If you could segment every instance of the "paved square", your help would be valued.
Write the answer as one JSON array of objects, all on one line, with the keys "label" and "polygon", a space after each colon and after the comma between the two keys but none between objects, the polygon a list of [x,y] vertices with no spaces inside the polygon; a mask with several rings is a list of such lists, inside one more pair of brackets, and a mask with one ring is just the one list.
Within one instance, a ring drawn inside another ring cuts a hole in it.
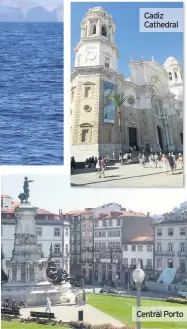
[{"label": "paved square", "polygon": [[[79,310],[83,310],[83,318],[84,322],[87,322],[93,325],[97,325],[109,323],[113,325],[113,326],[122,327],[123,325],[122,323],[108,315],[99,310],[98,310],[93,307],[89,305],[84,305],[80,307],[73,305],[69,306],[65,305],[62,305],[58,306],[52,306],[51,309],[54,314],[55,314],[56,320],[60,320],[64,322],[77,321],[78,321],[78,312]],[[28,318],[30,315],[30,311],[45,312],[45,307],[38,307],[34,308],[25,308],[21,309],[21,313],[23,318]]]},{"label": "paved square", "polygon": [[159,168],[151,167],[147,163],[145,169],[142,165],[138,164],[124,165],[116,164],[115,166],[107,167],[105,174],[106,178],[100,178],[96,176],[96,172],[88,172],[87,168],[80,171],[79,170],[75,171],[71,178],[71,182],[72,186],[99,187],[184,187],[183,174],[183,169],[178,169],[174,171],[173,176],[169,170],[166,174],[161,166]]}]

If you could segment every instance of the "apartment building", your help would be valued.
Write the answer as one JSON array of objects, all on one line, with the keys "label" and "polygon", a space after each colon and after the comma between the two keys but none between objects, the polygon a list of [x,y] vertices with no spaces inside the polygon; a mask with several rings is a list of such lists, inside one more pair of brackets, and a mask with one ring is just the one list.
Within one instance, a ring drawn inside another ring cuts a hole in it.
[{"label": "apartment building", "polygon": [[[52,213],[46,210],[38,208],[37,210],[37,214],[35,218],[36,228],[36,234],[38,238],[38,242],[40,245],[42,258],[49,258],[50,248],[52,244],[52,249],[53,257],[55,261],[58,268],[62,268],[69,273],[70,269],[70,228],[69,222],[63,220],[59,214]],[[7,195],[1,195],[1,244],[2,254],[4,258],[2,263],[5,273],[6,271],[6,261],[11,259],[14,242],[15,224],[16,218],[14,213],[14,209],[19,203],[13,201],[11,197]]]},{"label": "apartment building", "polygon": [[181,211],[179,212],[173,212],[164,214],[164,220],[160,223],[154,224],[154,236],[155,252],[155,256],[154,265],[155,271],[162,271],[166,268],[177,268],[177,274],[176,278],[179,277],[185,277],[185,273],[187,273],[187,211]]},{"label": "apartment building", "polygon": [[124,211],[113,211],[109,213],[102,213],[99,218],[95,219],[94,224],[94,277],[95,281],[101,282],[112,281],[123,281],[124,277],[123,272],[124,269],[123,264],[123,245],[127,244],[136,236],[145,236],[145,232],[150,237],[153,233],[152,222],[152,218],[141,213],[130,211],[122,210]]},{"label": "apartment building", "polygon": [[153,236],[146,237],[142,236],[138,236],[128,241],[122,246],[123,250],[123,258],[122,263],[123,272],[122,270],[123,276],[123,281],[125,284],[128,283],[129,278],[131,278],[132,272],[136,267],[138,263],[144,271],[146,275],[146,278],[149,278],[153,276],[153,249],[154,245]]}]

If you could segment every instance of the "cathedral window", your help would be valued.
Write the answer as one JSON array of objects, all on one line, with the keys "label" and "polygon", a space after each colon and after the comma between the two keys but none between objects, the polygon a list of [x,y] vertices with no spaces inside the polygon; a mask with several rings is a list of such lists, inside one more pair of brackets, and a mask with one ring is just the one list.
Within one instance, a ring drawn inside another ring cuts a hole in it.
[{"label": "cathedral window", "polygon": [[96,34],[96,25],[93,25],[92,32],[93,35]]},{"label": "cathedral window", "polygon": [[176,80],[178,78],[177,73],[178,72],[174,72],[175,78]]},{"label": "cathedral window", "polygon": [[86,98],[90,97],[91,91],[91,87],[85,87],[85,98]]},{"label": "cathedral window", "polygon": [[91,111],[91,107],[89,105],[85,105],[84,107],[84,111],[89,112]]},{"label": "cathedral window", "polygon": [[72,101],[74,101],[74,91],[72,91]]},{"label": "cathedral window", "polygon": [[109,57],[105,57],[105,67],[109,68],[110,66],[110,61]]},{"label": "cathedral window", "polygon": [[102,28],[102,34],[101,32],[102,36],[107,37],[107,29],[105,25],[103,25]]},{"label": "cathedral window", "polygon": [[168,75],[169,75],[169,80],[172,80],[172,73],[170,71]]},{"label": "cathedral window", "polygon": [[81,135],[81,142],[87,142],[88,141],[88,137],[89,129],[83,129]]},{"label": "cathedral window", "polygon": [[128,104],[132,106],[135,104],[135,98],[133,96],[129,96],[128,99]]}]

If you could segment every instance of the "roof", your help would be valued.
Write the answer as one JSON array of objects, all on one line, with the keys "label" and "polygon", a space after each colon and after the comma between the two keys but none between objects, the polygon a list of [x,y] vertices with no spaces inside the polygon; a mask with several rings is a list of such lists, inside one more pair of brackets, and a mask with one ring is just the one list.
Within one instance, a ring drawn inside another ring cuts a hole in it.
[{"label": "roof", "polygon": [[91,213],[87,210],[75,210],[65,213],[68,215],[76,215],[74,216],[78,215],[76,216],[83,214],[87,214]]},{"label": "roof", "polygon": [[151,241],[152,243],[153,240],[153,236],[145,237],[140,236],[136,237],[130,240],[129,242],[150,242]]},{"label": "roof", "polygon": [[1,198],[7,198],[12,199],[9,195],[3,194],[2,193]]},{"label": "roof", "polygon": [[99,214],[100,218],[109,219],[115,218],[115,217],[119,218],[126,217],[147,217],[146,215],[140,212],[128,211],[111,211],[113,212],[105,213],[101,213]]},{"label": "roof", "polygon": [[[47,215],[60,216],[57,214],[53,213],[46,210],[45,210],[38,208],[37,209],[37,215]],[[1,210],[1,213],[4,214],[13,214],[14,212],[14,208],[11,209]]]}]

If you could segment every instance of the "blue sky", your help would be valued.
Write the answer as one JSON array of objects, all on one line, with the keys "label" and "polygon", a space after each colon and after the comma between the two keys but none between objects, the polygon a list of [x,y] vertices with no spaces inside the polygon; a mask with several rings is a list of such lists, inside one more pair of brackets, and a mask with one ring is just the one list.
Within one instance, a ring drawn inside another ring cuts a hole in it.
[{"label": "blue sky", "polygon": [[72,37],[71,41],[72,45],[72,69],[74,65],[74,52],[73,50],[80,39],[80,24],[86,12],[92,7],[101,6],[110,14],[111,14],[116,24],[115,42],[118,47],[120,53],[120,57],[118,63],[118,71],[125,74],[125,78],[129,76],[129,70],[128,65],[132,53],[134,60],[140,60],[143,53],[144,60],[151,60],[151,56],[154,56],[154,59],[162,65],[169,56],[176,57],[182,64],[183,60],[183,33],[163,33],[165,32],[143,33],[139,33],[139,8],[183,8],[183,2],[114,2],[77,2],[72,4],[71,19],[71,31]]}]

